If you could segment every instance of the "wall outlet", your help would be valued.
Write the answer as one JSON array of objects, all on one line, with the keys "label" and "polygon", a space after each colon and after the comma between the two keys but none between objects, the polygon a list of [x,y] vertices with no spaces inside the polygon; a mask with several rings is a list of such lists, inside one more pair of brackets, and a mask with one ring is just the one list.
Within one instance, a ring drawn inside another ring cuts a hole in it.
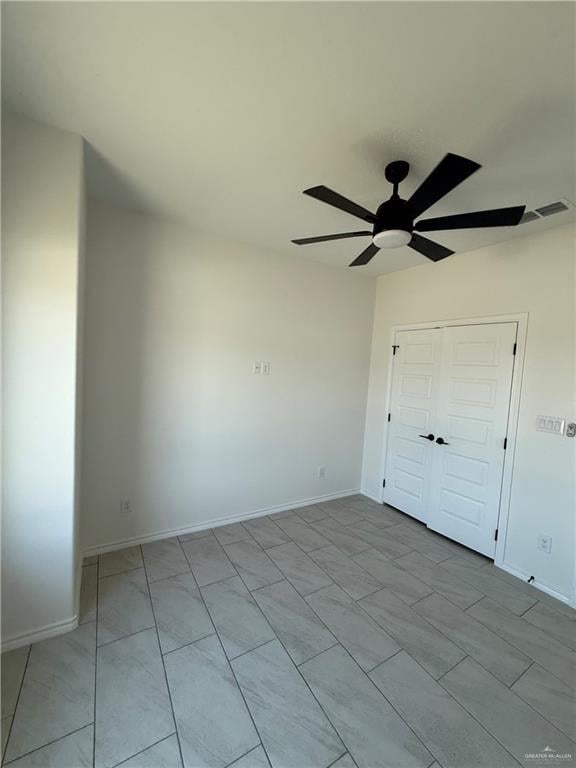
[{"label": "wall outlet", "polygon": [[550,555],[551,550],[552,542],[551,536],[539,535],[537,541],[537,545],[540,550]]},{"label": "wall outlet", "polygon": [[132,511],[130,499],[121,499],[120,502],[120,510],[121,514],[126,515],[130,515]]},{"label": "wall outlet", "polygon": [[261,361],[254,361],[253,369],[253,373],[256,375],[260,375],[262,372],[262,365]]},{"label": "wall outlet", "polygon": [[262,375],[269,375],[270,373],[270,362],[268,361],[262,361],[261,368]]},{"label": "wall outlet", "polygon": [[326,475],[326,467],[324,466],[322,466],[318,468],[318,478],[321,479],[325,479]]}]

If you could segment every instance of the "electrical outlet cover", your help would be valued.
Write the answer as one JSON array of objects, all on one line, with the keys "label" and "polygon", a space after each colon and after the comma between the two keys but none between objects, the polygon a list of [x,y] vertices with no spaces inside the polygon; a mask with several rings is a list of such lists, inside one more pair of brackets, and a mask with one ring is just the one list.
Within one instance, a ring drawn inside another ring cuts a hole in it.
[{"label": "electrical outlet cover", "polygon": [[550,536],[543,535],[539,535],[537,544],[539,549],[544,552],[548,554],[551,552],[552,540]]}]

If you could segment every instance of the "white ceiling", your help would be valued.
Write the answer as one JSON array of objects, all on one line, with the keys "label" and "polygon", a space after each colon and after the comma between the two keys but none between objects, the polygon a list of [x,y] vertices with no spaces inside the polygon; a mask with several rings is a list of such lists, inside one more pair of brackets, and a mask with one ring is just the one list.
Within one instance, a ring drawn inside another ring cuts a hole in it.
[{"label": "white ceiling", "polygon": [[[531,208],[563,198],[575,200],[574,138],[574,4],[561,2],[483,3],[357,3],[135,3],[3,2],[3,97],[9,108],[83,135],[90,145],[89,172],[91,194],[131,207],[149,209],[183,219],[204,231],[283,250],[289,258],[309,258],[344,266],[369,243],[359,239],[302,247],[289,244],[291,238],[365,228],[361,221],[300,194],[304,188],[324,183],[372,210],[392,192],[382,173],[387,162],[406,158],[413,168],[400,193],[407,197],[447,151],[464,154],[484,167],[431,210],[431,215],[526,203]],[[573,210],[519,228],[433,233],[439,242],[462,252],[574,220]],[[376,275],[428,261],[408,248],[380,252],[366,271]]]}]

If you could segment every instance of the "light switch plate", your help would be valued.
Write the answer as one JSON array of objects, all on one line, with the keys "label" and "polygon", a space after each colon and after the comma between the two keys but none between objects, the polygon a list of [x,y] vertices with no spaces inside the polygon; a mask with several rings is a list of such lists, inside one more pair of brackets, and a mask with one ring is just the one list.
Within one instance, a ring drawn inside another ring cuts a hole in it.
[{"label": "light switch plate", "polygon": [[536,429],[539,431],[561,435],[564,433],[565,423],[565,419],[559,417],[555,417],[540,415],[538,415],[536,419]]}]

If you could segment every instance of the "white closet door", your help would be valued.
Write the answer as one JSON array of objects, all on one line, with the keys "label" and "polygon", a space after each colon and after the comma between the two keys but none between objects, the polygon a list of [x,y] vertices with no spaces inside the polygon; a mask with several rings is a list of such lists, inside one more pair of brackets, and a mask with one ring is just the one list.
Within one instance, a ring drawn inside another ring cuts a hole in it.
[{"label": "white closet door", "polygon": [[428,527],[488,556],[495,556],[495,534],[498,519],[509,409],[514,358],[513,352],[517,329],[517,323],[454,326],[443,328],[442,359],[439,385],[436,435],[444,440],[445,444],[433,443],[434,458],[431,468],[432,480],[429,502]]},{"label": "white closet door", "polygon": [[434,433],[441,347],[441,329],[429,329],[418,331],[398,331],[395,336],[396,353],[393,362],[390,422],[389,426],[384,501],[426,523],[431,477],[431,461],[435,450],[440,450],[432,440],[427,440],[426,436]]}]

